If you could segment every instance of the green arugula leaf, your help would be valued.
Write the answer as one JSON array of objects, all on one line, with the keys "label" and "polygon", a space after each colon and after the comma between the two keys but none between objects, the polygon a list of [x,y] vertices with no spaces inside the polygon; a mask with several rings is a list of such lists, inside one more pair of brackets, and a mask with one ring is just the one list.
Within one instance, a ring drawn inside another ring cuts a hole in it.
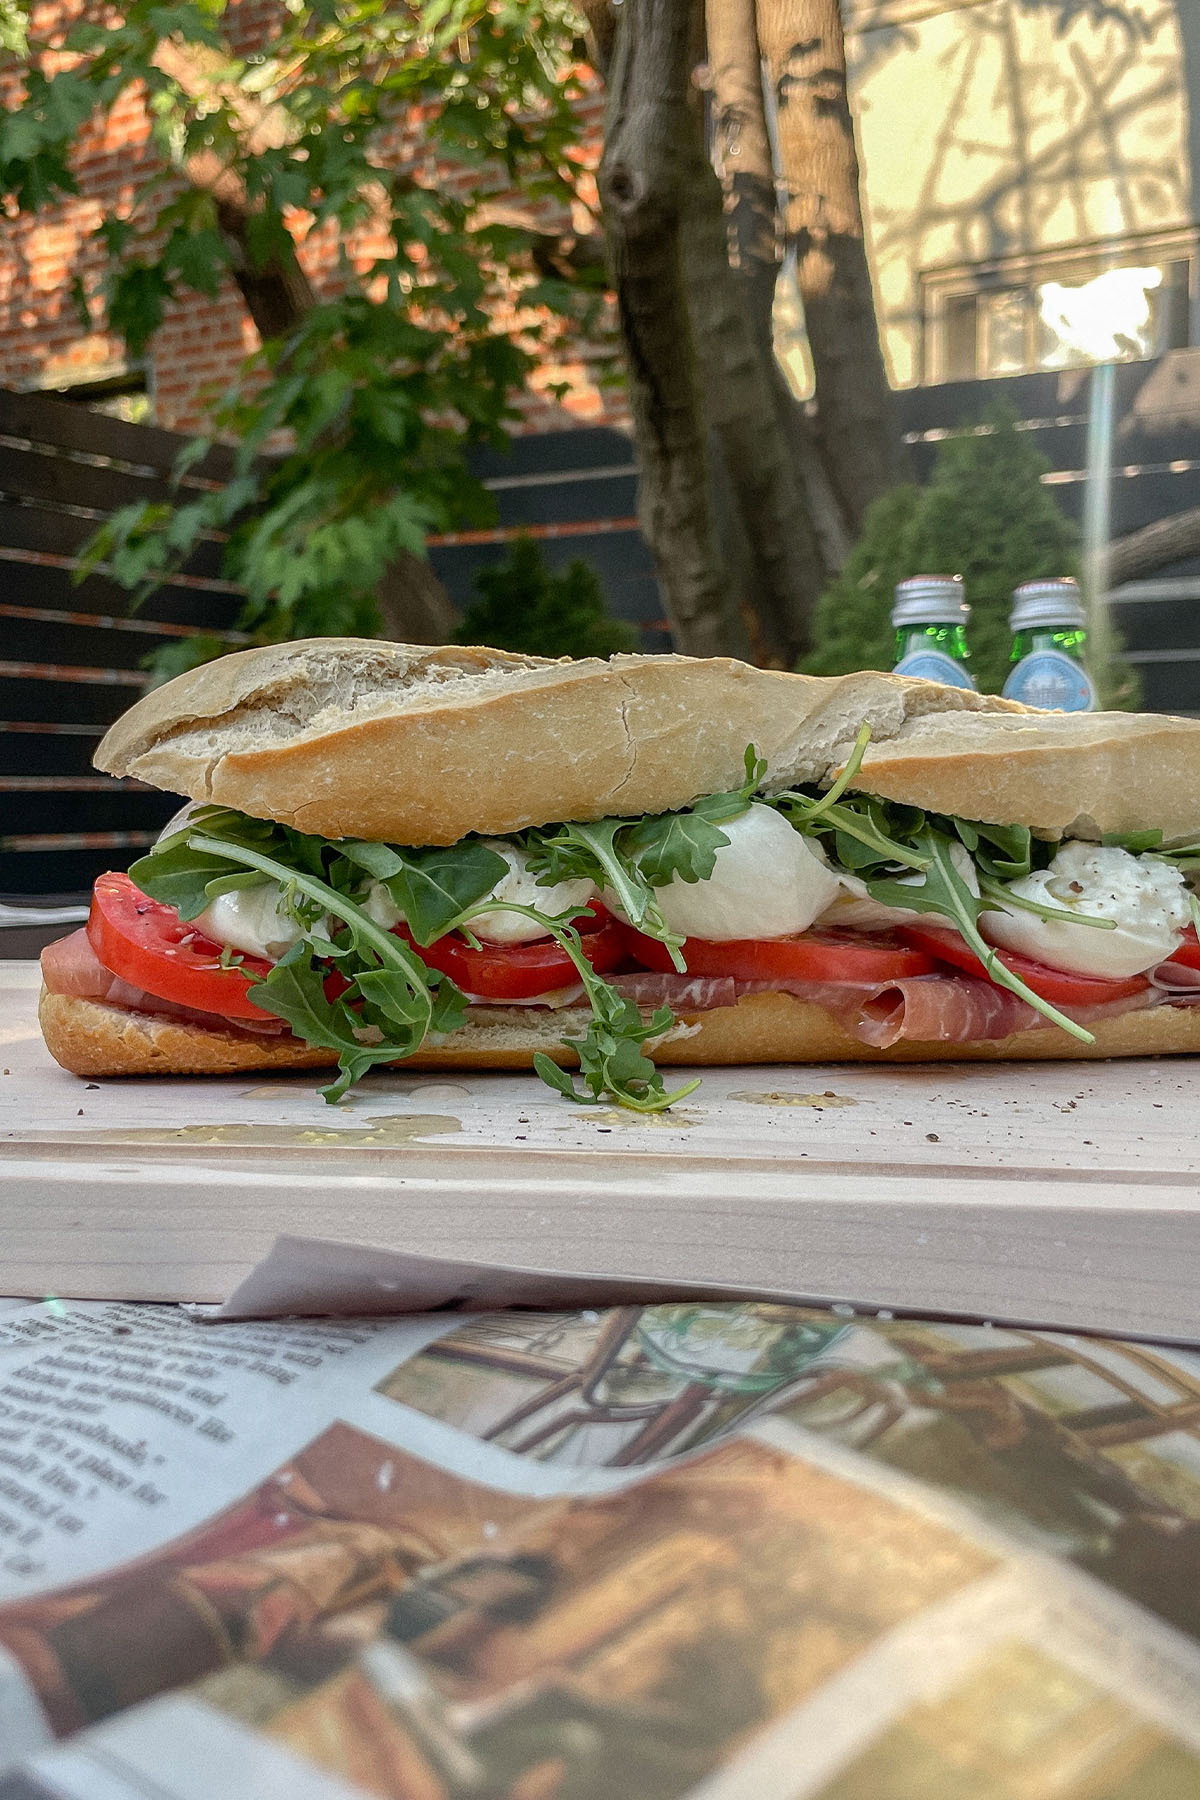
[{"label": "green arugula leaf", "polygon": [[582,1092],[544,1053],[535,1058],[534,1068],[554,1089],[584,1104],[599,1104],[606,1095],[627,1109],[646,1113],[662,1111],[696,1089],[699,1079],[667,1094],[662,1075],[638,1046],[670,1029],[675,1019],[669,1007],[660,1007],[649,1021],[644,1021],[636,1004],[627,1000],[593,970],[586,957],[578,931],[561,915],[551,919],[525,906],[484,901],[463,916],[463,923],[494,910],[514,911],[550,926],[552,936],[574,961],[593,1014],[584,1039],[563,1038],[578,1056],[584,1085]]},{"label": "green arugula leaf", "polygon": [[986,903],[975,896],[953,864],[951,841],[927,825],[919,835],[918,846],[929,858],[922,885],[912,885],[891,879],[865,880],[870,897],[886,905],[903,906],[919,912],[939,914],[953,924],[982,963],[992,981],[1014,993],[1042,1015],[1082,1042],[1093,1043],[1093,1035],[1038,995],[1004,965],[991,945],[980,935],[977,920]]},{"label": "green arugula leaf", "polygon": [[367,841],[345,840],[338,844],[340,855],[357,868],[364,870],[377,880],[385,881],[399,872],[404,866],[404,858],[400,852],[383,843]]},{"label": "green arugula leaf", "polygon": [[718,851],[729,844],[730,838],[698,808],[690,812],[648,816],[621,835],[621,852],[632,860],[641,876],[653,887],[667,886],[675,877],[690,885],[712,877]]},{"label": "green arugula leaf", "polygon": [[175,909],[182,921],[190,921],[204,912],[210,903],[209,884],[223,881],[231,872],[228,860],[217,854],[199,855],[188,846],[186,840],[174,839],[131,864],[128,872],[133,883],[152,898]]},{"label": "green arugula leaf", "polygon": [[628,819],[611,818],[593,822],[573,822],[554,827],[527,831],[523,839],[532,869],[551,883],[579,877],[593,881],[598,887],[611,889],[631,925],[662,942],[668,949],[676,969],[682,972],[686,966],[679,950],[684,938],[669,928],[659,906],[654,889],[634,860],[623,852],[616,840],[631,827]]},{"label": "green arugula leaf", "polygon": [[468,908],[485,897],[509,871],[506,859],[477,840],[466,839],[453,846],[398,853],[400,866],[385,882],[386,887],[403,914],[417,943],[427,946],[453,928]]},{"label": "green arugula leaf", "polygon": [[944,823],[945,835],[956,834],[973,857],[981,873],[1001,881],[1015,880],[1028,875],[1032,868],[1032,834],[1027,826],[1001,826],[972,822],[951,816]]},{"label": "green arugula leaf", "polygon": [[[1134,854],[1139,854],[1148,850],[1158,850],[1163,840],[1163,834],[1160,830],[1154,828],[1128,833],[1104,833],[1100,840],[1102,846],[1122,848]],[[1179,854],[1174,851],[1169,851],[1165,854]]]},{"label": "green arugula leaf", "polygon": [[252,985],[248,992],[256,1005],[287,1022],[296,1034],[308,1043],[356,1055],[364,1048],[356,1035],[362,1023],[341,997],[332,1001],[326,997],[323,971],[317,966],[311,945],[297,944],[277,963],[263,980]]},{"label": "green arugula leaf", "polygon": [[664,887],[677,878],[689,884],[712,878],[717,852],[731,841],[718,827],[747,811],[768,768],[752,744],[745,752],[746,779],[738,789],[697,799],[690,809],[658,815],[648,815],[619,834],[618,853],[622,859],[633,864],[643,879],[653,887]]}]

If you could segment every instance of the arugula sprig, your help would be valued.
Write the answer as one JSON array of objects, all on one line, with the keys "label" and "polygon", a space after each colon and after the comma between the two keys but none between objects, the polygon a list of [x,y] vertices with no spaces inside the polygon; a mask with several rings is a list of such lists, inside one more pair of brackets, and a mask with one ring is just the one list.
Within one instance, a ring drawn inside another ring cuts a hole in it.
[{"label": "arugula sprig", "polygon": [[[995,983],[1018,996],[1042,1015],[1081,1041],[1093,1042],[1092,1034],[1045,1000],[1009,970],[978,929],[980,912],[1012,904],[1043,916],[1112,929],[1116,921],[1084,918],[1070,910],[1011,896],[1004,884],[1031,872],[1036,847],[1030,831],[1024,826],[996,826],[936,815],[846,792],[860,769],[871,735],[864,723],[842,774],[825,793],[795,790],[776,795],[772,801],[803,834],[825,840],[838,861],[861,877],[871,898],[884,905],[941,916],[956,928]],[[980,877],[980,893],[977,897],[956,866],[951,851],[960,843],[972,856]],[[900,873],[916,870],[921,881]]]},{"label": "arugula sprig", "polygon": [[[671,1093],[641,1046],[671,1028],[675,1016],[664,1006],[648,1020],[593,971],[572,921],[584,908],[553,915],[488,896],[507,869],[506,860],[479,840],[466,839],[450,847],[412,850],[371,842],[323,840],[223,808],[202,808],[176,833],[131,867],[130,876],[142,890],[174,907],[183,921],[198,917],[218,895],[248,884],[275,883],[284,909],[307,934],[249,991],[256,1005],[287,1022],[304,1041],[338,1052],[340,1077],[322,1092],[333,1103],[372,1067],[412,1056],[430,1034],[448,1034],[464,1023],[468,1001],[453,980],[425,964],[415,949],[371,917],[360,902],[364,880],[380,881],[400,909],[417,946],[427,946],[453,928],[472,938],[471,922],[493,911],[516,912],[538,921],[571,958],[593,1012],[583,1039],[564,1039],[580,1058],[583,1091],[547,1056],[539,1054],[534,1066],[551,1087],[587,1105],[608,1098],[639,1113],[663,1110],[696,1089],[696,1080]],[[339,995],[328,992],[331,963],[347,986]]]},{"label": "arugula sprig", "polygon": [[927,825],[918,836],[918,842],[929,858],[922,883],[911,884],[886,878],[866,881],[871,897],[885,904],[941,915],[954,925],[986,970],[993,982],[1013,993],[1066,1032],[1085,1043],[1094,1042],[1093,1035],[1036,993],[1019,977],[1011,972],[981,934],[976,921],[988,902],[976,897],[956,867],[951,854],[951,840]]},{"label": "arugula sprig", "polygon": [[545,1052],[534,1053],[533,1065],[541,1079],[565,1097],[585,1105],[598,1105],[610,1098],[626,1109],[642,1113],[660,1112],[694,1092],[700,1084],[699,1077],[668,1094],[661,1073],[640,1046],[666,1032],[674,1024],[674,1014],[668,1006],[659,1007],[646,1022],[636,1004],[626,999],[592,969],[570,914],[548,915],[523,905],[487,900],[462,912],[455,928],[467,931],[472,920],[498,909],[532,918],[545,926],[574,963],[593,1015],[584,1038],[563,1040],[578,1056],[583,1087],[577,1090],[570,1072],[559,1067]]},{"label": "arugula sprig", "polygon": [[531,867],[547,883],[582,877],[612,892],[631,925],[665,945],[678,972],[686,967],[681,951],[683,937],[668,926],[654,890],[677,879],[689,884],[712,878],[717,852],[731,842],[720,826],[747,811],[767,771],[753,744],[745,751],[745,779],[738,789],[700,798],[686,810],[642,817],[638,820],[611,818],[528,830],[522,838]]}]

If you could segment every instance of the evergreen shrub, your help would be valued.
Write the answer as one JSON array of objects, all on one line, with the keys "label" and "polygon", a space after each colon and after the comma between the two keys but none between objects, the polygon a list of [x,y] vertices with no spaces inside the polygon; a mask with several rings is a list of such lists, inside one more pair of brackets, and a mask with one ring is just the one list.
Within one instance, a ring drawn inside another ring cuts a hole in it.
[{"label": "evergreen shrub", "polygon": [[639,647],[636,628],[610,614],[600,577],[591,565],[577,558],[560,571],[550,568],[538,543],[527,535],[515,539],[510,554],[502,561],[477,573],[473,585],[478,597],[471,603],[453,637],[460,644],[481,644],[516,652],[552,657],[604,657]]},{"label": "evergreen shrub", "polygon": [[[1009,408],[995,407],[986,413],[979,427],[942,441],[928,486],[899,488],[883,496],[868,513],[864,531],[845,566],[820,600],[815,625],[816,649],[800,666],[811,673],[834,674],[864,667],[891,668],[894,644],[889,618],[893,587],[904,577],[920,573],[961,573],[972,614],[968,634],[975,678],[981,691],[999,693],[1006,677],[1011,639],[1008,621],[1013,588],[1026,580],[1079,573],[1079,539],[1076,525],[1063,514],[1041,477],[1051,468]],[[1107,670],[1095,670],[1105,706],[1137,706],[1139,695],[1136,674],[1116,656]]]}]

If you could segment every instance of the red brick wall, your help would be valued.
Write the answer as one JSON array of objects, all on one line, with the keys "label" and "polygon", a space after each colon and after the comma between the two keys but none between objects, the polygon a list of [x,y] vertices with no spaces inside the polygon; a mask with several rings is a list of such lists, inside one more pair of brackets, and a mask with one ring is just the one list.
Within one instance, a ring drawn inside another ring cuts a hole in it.
[{"label": "red brick wall", "polygon": [[[56,388],[105,377],[125,366],[123,343],[98,329],[83,331],[71,290],[73,275],[95,287],[104,258],[90,237],[104,211],[125,212],[132,199],[135,180],[154,164],[146,114],[136,91],[125,94],[103,128],[88,127],[81,133],[74,162],[81,194],[37,215],[0,219],[0,385],[18,388]],[[172,307],[147,351],[146,371],[154,421],[166,427],[189,430],[204,425],[206,396],[219,391],[258,340],[235,287],[227,283],[213,300],[194,294]],[[579,423],[626,426],[627,416],[621,391],[599,385],[595,372],[605,353],[599,346],[565,342],[554,356],[542,363],[521,402],[522,431],[552,430]],[[277,0],[239,0],[230,22],[235,40],[246,46],[269,35]],[[300,257],[318,290],[328,290],[335,274],[335,247],[331,235],[321,232],[300,241]],[[56,23],[89,8],[89,0],[46,0],[33,11],[33,35],[50,38]],[[10,106],[20,93],[18,73],[0,70],[0,105]],[[593,155],[598,151],[601,102],[597,94],[585,108]],[[364,233],[355,248],[368,257],[381,253],[381,233]],[[565,381],[572,390],[560,402],[545,390]]]}]

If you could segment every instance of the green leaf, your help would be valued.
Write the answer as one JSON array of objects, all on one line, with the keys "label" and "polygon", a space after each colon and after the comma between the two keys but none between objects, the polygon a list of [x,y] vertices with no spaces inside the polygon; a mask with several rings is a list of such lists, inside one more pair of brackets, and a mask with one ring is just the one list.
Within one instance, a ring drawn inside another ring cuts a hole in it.
[{"label": "green leaf", "polygon": [[543,1082],[567,1099],[577,1098],[573,1080],[568,1072],[559,1066],[545,1052],[535,1052],[533,1059],[533,1068]]},{"label": "green leaf", "polygon": [[711,878],[718,850],[729,845],[730,839],[717,827],[743,814],[751,804],[767,769],[752,744],[745,751],[746,780],[738,790],[702,797],[688,811],[647,816],[621,836],[620,853],[633,861],[641,875],[654,887],[665,886],[676,878],[690,884]]},{"label": "green leaf", "polygon": [[344,840],[338,846],[341,856],[357,867],[361,868],[378,880],[383,881],[394,875],[404,867],[404,856],[387,844],[370,841]]},{"label": "green leaf", "polygon": [[550,828],[535,828],[523,835],[532,869],[551,883],[579,877],[612,890],[631,925],[661,941],[668,949],[678,971],[685,967],[680,951],[683,938],[666,924],[652,886],[634,858],[624,851],[618,841],[632,824],[628,819],[607,819],[593,822],[573,822]]},{"label": "green leaf", "polygon": [[400,868],[385,882],[418,944],[429,944],[449,931],[469,908],[486,897],[510,869],[506,859],[477,840],[465,839],[450,847],[403,852]]},{"label": "green leaf", "polygon": [[652,887],[666,886],[677,877],[689,885],[712,877],[718,850],[729,845],[730,839],[698,810],[645,818],[622,837],[621,849],[635,861],[640,873]]},{"label": "green leaf", "polygon": [[264,980],[250,986],[249,996],[258,1006],[287,1022],[297,1036],[307,1043],[343,1052],[355,1058],[367,1052],[354,1033],[362,1028],[360,1021],[341,998],[330,1001],[325,994],[324,973],[316,964],[311,946],[300,944],[289,951]]},{"label": "green leaf", "polygon": [[198,853],[189,848],[185,833],[177,835],[130,865],[129,874],[133,883],[152,898],[173,908],[185,922],[195,918],[205,911],[210,902],[209,884],[230,873],[229,862],[219,855]]}]

